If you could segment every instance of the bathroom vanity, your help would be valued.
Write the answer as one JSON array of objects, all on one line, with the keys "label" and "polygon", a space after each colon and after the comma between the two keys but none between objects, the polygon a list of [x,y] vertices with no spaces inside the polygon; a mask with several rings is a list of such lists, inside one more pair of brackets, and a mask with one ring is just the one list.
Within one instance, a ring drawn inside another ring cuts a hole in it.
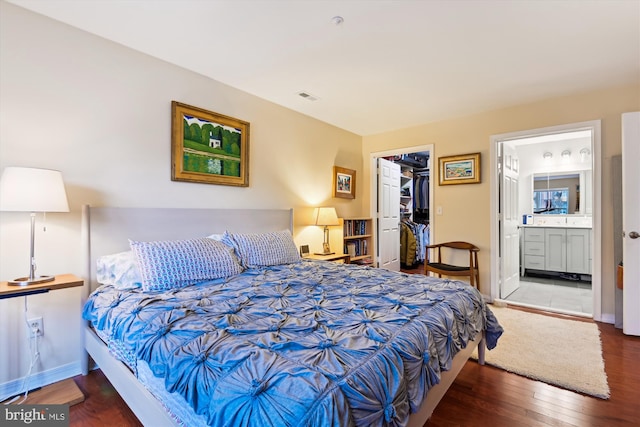
[{"label": "bathroom vanity", "polygon": [[[541,220],[536,224],[528,225],[521,225],[521,275],[525,274],[526,270],[532,270],[548,272],[583,274],[591,274],[591,229],[590,218],[568,224],[565,218],[554,218],[555,221]],[[561,223],[561,219],[566,222]]]}]

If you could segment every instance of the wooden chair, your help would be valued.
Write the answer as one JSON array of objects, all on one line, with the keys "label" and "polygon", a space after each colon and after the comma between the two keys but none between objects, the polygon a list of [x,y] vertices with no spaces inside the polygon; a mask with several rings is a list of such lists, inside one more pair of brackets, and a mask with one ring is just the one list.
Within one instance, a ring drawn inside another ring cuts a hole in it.
[{"label": "wooden chair", "polygon": [[[468,276],[470,279],[470,285],[479,289],[479,279],[478,260],[477,255],[480,249],[470,243],[457,241],[431,245],[426,246],[427,258],[424,265],[424,272],[426,276],[431,272],[438,274],[438,277],[447,276]],[[447,256],[451,256],[453,254],[447,254],[447,250],[464,250],[469,252],[469,262],[468,266],[461,266],[444,263],[442,257],[443,247],[448,249],[444,251]],[[437,253],[437,260],[430,260],[431,250]]]}]

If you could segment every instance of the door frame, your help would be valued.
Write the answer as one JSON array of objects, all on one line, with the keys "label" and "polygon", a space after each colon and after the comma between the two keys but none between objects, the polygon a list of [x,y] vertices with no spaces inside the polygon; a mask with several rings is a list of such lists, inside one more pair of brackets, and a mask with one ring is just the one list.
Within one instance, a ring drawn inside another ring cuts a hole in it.
[{"label": "door frame", "polygon": [[[385,157],[402,154],[408,154],[418,152],[429,152],[429,166],[432,173],[433,171],[433,163],[432,161],[435,157],[433,144],[426,144],[424,145],[399,148],[375,152],[371,152],[369,161],[370,165],[370,199],[369,216],[374,219],[373,247],[375,248],[375,263],[377,267],[379,254],[378,249],[378,217],[377,206],[378,202],[377,185],[377,158],[381,157]],[[434,212],[434,179],[429,179],[429,209],[430,237],[431,241],[435,241]]]},{"label": "door frame", "polygon": [[593,320],[602,321],[612,323],[610,319],[602,319],[602,310],[602,217],[601,180],[602,171],[601,156],[601,120],[588,121],[548,127],[494,135],[490,137],[491,190],[490,194],[491,212],[491,222],[490,226],[491,240],[491,300],[500,300],[500,283],[501,277],[499,251],[500,246],[498,205],[499,201],[498,151],[498,145],[503,142],[516,139],[582,130],[590,130],[592,134],[592,198],[593,202],[591,243],[592,267]]}]

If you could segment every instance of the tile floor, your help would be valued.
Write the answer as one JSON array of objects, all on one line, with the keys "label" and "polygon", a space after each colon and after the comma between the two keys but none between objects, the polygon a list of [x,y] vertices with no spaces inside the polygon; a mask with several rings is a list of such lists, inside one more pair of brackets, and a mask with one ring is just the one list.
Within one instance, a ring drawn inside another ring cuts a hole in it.
[{"label": "tile floor", "polygon": [[593,301],[591,283],[580,281],[570,281],[566,280],[531,277],[520,277],[520,287],[505,299],[509,302],[518,302],[543,308],[548,308],[565,312],[578,313],[585,315],[592,315],[593,307]]}]

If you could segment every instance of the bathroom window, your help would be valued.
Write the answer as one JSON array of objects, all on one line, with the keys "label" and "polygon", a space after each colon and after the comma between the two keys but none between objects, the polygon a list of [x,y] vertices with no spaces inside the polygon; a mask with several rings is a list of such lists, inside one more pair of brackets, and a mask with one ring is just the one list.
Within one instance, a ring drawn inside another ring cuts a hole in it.
[{"label": "bathroom window", "polygon": [[568,214],[568,208],[569,192],[568,188],[558,188],[554,189],[534,190],[534,214]]}]

